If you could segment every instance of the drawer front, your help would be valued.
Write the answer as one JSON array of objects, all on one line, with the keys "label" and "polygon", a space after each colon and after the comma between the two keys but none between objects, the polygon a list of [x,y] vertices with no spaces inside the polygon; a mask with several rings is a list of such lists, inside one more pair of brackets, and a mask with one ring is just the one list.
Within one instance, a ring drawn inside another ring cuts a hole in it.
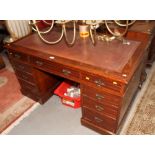
[{"label": "drawer front", "polygon": [[109,104],[105,102],[101,103],[95,101],[89,98],[90,97],[83,96],[82,99],[82,105],[83,107],[87,107],[95,111],[100,113],[101,114],[107,115],[113,117],[115,119],[117,119],[118,111],[118,109],[114,107],[110,107],[112,106],[110,105]]},{"label": "drawer front", "polygon": [[32,70],[30,66],[22,63],[20,63],[16,61],[12,61],[13,65],[13,66],[15,69],[16,70],[23,71],[21,72],[26,72],[30,74],[32,74]]},{"label": "drawer front", "polygon": [[116,90],[119,92],[121,92],[124,87],[124,85],[119,82],[110,80],[111,79],[107,79],[103,77],[97,76],[89,73],[85,74],[87,73],[82,73],[82,77],[81,75],[82,80],[86,81],[92,84],[96,87],[109,89]]},{"label": "drawer front", "polygon": [[25,72],[22,72],[18,70],[16,70],[16,73],[17,77],[25,81],[29,82],[33,84],[35,84],[35,81],[32,75]]},{"label": "drawer front", "polygon": [[109,105],[113,106],[118,108],[122,99],[122,98],[108,93],[104,91],[100,91],[94,88],[89,87],[87,86],[83,86],[82,84],[81,89],[82,87],[82,93],[83,95],[91,98],[97,101],[97,102],[104,103],[109,103]]},{"label": "drawer front", "polygon": [[20,61],[24,61],[28,62],[28,56],[22,53],[17,52],[13,51],[9,51],[9,55],[12,59]]},{"label": "drawer front", "polygon": [[44,60],[33,57],[30,58],[30,63],[34,65],[35,65],[35,67],[48,71],[52,73],[54,73],[64,77],[69,77],[80,78],[80,73],[77,71],[73,70],[70,68],[62,65],[55,62],[48,62]]},{"label": "drawer front", "polygon": [[30,90],[25,88],[21,88],[21,90],[22,94],[23,94],[28,97],[36,101],[39,101],[40,97],[35,94],[33,94]]},{"label": "drawer front", "polygon": [[37,87],[36,86],[36,85],[31,84],[23,80],[19,79],[18,79],[20,84],[22,88],[23,89],[24,89],[33,93],[34,94],[39,95],[39,91]]},{"label": "drawer front", "polygon": [[93,111],[87,108],[83,108],[82,110],[83,114],[82,118],[88,120],[92,123],[102,128],[104,128],[112,132],[114,132],[116,129],[117,124],[116,120],[111,118],[107,116],[100,115],[100,114]]}]

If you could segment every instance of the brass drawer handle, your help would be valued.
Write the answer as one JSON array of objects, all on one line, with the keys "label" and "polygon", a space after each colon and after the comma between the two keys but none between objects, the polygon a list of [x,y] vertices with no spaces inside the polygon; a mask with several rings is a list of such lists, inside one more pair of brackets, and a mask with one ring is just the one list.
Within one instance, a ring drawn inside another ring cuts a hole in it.
[{"label": "brass drawer handle", "polygon": [[104,99],[104,96],[100,95],[101,94],[96,94],[96,98],[99,100]]},{"label": "brass drawer handle", "polygon": [[95,116],[94,119],[97,123],[99,123],[103,122],[103,120]]},{"label": "brass drawer handle", "polygon": [[103,82],[100,80],[96,80],[94,81],[97,86],[104,86],[105,85],[104,82]]},{"label": "brass drawer handle", "polygon": [[39,66],[42,66],[43,64],[43,62],[37,60],[37,61],[34,62]]},{"label": "brass drawer handle", "polygon": [[21,55],[17,54],[13,55],[16,57],[14,58],[20,59],[21,57]]},{"label": "brass drawer handle", "polygon": [[98,105],[95,105],[96,110],[101,112],[102,110],[103,112],[104,108]]},{"label": "brass drawer handle", "polygon": [[71,71],[64,69],[62,71],[64,75],[68,75],[71,74]]}]

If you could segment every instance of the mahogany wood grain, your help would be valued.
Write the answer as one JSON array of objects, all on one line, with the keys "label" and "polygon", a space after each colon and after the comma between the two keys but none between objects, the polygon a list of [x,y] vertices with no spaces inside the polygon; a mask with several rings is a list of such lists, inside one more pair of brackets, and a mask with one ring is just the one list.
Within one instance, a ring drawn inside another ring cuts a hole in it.
[{"label": "mahogany wood grain", "polygon": [[[134,32],[131,32],[126,35],[131,45],[124,45],[121,41],[115,40],[109,43],[100,41],[94,46],[89,39],[84,39],[77,37],[77,41],[73,47],[68,47],[63,40],[58,44],[53,46],[43,43],[35,33],[6,46],[9,51],[10,59],[14,67],[17,71],[17,75],[21,84],[21,91],[26,95],[36,99],[41,103],[43,103],[52,95],[54,90],[58,84],[63,78],[71,80],[79,83],[81,90],[81,104],[82,114],[81,123],[86,126],[102,134],[115,134],[126,111],[137,89],[140,82],[142,73],[144,70],[146,59],[148,54],[147,47],[149,40],[148,35]],[[56,39],[57,33],[54,32],[44,37]],[[28,80],[32,76],[34,80]],[[70,30],[68,35],[72,35]],[[31,74],[27,77],[24,75]],[[24,74],[21,74],[24,70]],[[20,69],[24,67],[24,69]]]},{"label": "mahogany wood grain", "polygon": [[[76,39],[78,40],[74,46],[69,48],[66,45],[63,41],[57,45],[51,46],[44,43],[38,38],[37,34],[34,34],[15,42],[9,47],[8,45],[7,48],[17,50],[15,51],[20,51],[20,52],[35,56],[37,51],[37,56],[38,58],[42,58],[51,62],[51,61],[66,65],[67,66],[76,68],[78,70],[82,70],[97,74],[105,77],[108,79],[117,80],[121,82],[126,83],[130,79],[132,74],[136,69],[136,62],[137,64],[143,55],[143,52],[141,52],[142,48],[140,45],[140,42],[131,40],[131,44],[130,46],[126,45],[122,45],[122,42],[118,41],[115,41],[108,44],[108,43],[103,42],[99,41],[97,45],[95,46],[94,47],[89,39]],[[58,36],[55,34],[50,34],[46,37],[53,38],[53,39]],[[122,77],[122,74],[127,74],[127,77]],[[136,51],[132,54],[131,50]],[[50,59],[50,57],[54,57],[54,59]],[[105,60],[107,61],[102,61]]]}]

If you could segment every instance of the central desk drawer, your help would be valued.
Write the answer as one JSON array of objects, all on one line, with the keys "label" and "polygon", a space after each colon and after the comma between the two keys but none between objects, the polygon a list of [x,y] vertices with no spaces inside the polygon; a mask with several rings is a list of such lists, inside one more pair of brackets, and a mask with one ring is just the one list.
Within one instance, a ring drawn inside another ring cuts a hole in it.
[{"label": "central desk drawer", "polygon": [[72,69],[68,67],[62,65],[55,62],[49,62],[39,58],[31,57],[30,58],[30,63],[34,65],[38,68],[42,69],[49,72],[57,74],[61,76],[67,77],[71,77],[80,78],[80,74],[79,72]]}]

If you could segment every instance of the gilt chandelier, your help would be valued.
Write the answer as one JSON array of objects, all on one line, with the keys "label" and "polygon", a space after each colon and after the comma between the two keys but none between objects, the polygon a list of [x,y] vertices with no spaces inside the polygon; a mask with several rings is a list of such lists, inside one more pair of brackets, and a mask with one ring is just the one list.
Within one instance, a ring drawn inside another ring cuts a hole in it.
[{"label": "gilt chandelier", "polygon": [[[97,40],[107,41],[111,41],[115,39],[123,40],[123,36],[127,33],[129,26],[133,24],[136,21],[129,20],[131,21],[127,20],[122,22],[121,20],[115,20],[111,21],[107,20],[83,20],[82,19],[81,24],[78,24],[79,21],[77,20],[53,20],[49,22],[48,20],[48,22],[44,20],[42,21],[49,26],[48,27],[46,30],[40,30],[39,28],[36,20],[33,20],[29,23],[32,25],[32,29],[37,32],[37,33],[41,40],[47,44],[53,45],[58,43],[64,38],[66,43],[68,46],[72,46],[75,44],[77,27],[78,25],[81,32],[83,31],[87,32],[93,45],[96,45]],[[45,39],[44,35],[52,31],[53,30],[55,25],[60,25],[61,29],[61,31],[60,35],[58,39],[54,41],[52,41]],[[98,35],[96,33],[96,28],[103,26],[105,27],[109,34],[109,35],[102,34]],[[72,28],[73,30],[72,32],[73,34],[71,39],[68,39],[67,30],[67,24],[68,24],[71,23],[73,24]],[[117,28],[115,28],[110,26],[108,26],[112,24],[117,26]],[[123,29],[120,33],[119,28]],[[72,41],[69,41],[70,40]]]}]

